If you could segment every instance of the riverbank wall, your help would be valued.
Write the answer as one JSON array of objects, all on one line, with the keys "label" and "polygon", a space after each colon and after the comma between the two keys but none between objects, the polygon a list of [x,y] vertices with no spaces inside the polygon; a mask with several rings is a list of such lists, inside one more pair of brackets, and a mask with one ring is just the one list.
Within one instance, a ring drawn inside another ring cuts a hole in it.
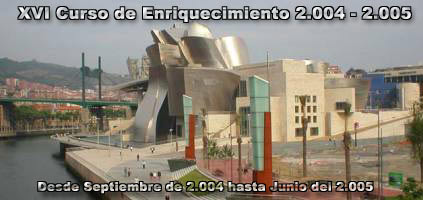
[{"label": "riverbank wall", "polygon": [[[73,130],[69,129],[44,129],[44,130],[24,131],[15,131],[3,132],[5,133],[0,132],[0,140],[5,139],[10,139],[24,137],[31,137],[42,136],[58,134],[67,133],[69,133]],[[74,129],[73,132],[76,133],[80,132],[80,129]]]},{"label": "riverbank wall", "polygon": [[[77,176],[83,181],[90,181],[96,183],[108,183],[116,180],[112,177],[107,174],[103,171],[71,151],[79,148],[70,148],[65,154],[65,160],[66,166],[71,172]],[[129,200],[140,199],[138,198],[132,197],[131,193],[117,192],[107,192],[104,194],[97,194],[98,197],[103,200]]]}]

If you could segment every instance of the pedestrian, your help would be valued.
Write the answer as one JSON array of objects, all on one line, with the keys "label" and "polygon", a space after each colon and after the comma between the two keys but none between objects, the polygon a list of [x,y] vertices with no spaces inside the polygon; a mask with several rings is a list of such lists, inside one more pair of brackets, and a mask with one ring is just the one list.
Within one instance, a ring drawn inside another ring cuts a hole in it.
[{"label": "pedestrian", "polygon": [[146,161],[144,159],[142,162],[142,168],[145,169],[146,165]]},{"label": "pedestrian", "polygon": [[139,152],[137,155],[137,161],[139,161]]},{"label": "pedestrian", "polygon": [[154,153],[155,149],[155,147],[151,147],[150,149],[152,154]]},{"label": "pedestrian", "polygon": [[130,151],[132,152],[133,151],[133,147],[131,145],[130,147]]},{"label": "pedestrian", "polygon": [[166,190],[165,195],[165,200],[170,200],[170,196],[168,192]]},{"label": "pedestrian", "polygon": [[131,171],[129,167],[128,169],[128,177],[130,177],[131,173]]},{"label": "pedestrian", "polygon": [[124,167],[124,176],[127,176],[127,169],[128,168]]}]

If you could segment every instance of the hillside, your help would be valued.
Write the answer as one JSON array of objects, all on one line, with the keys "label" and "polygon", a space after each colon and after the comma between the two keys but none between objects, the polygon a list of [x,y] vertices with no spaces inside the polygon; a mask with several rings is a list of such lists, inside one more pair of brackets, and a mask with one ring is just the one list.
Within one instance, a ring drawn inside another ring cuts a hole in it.
[{"label": "hillside", "polygon": [[[4,84],[6,78],[12,77],[28,81],[41,83],[46,84],[53,86],[65,86],[72,89],[80,89],[82,86],[80,69],[75,67],[69,67],[57,64],[45,63],[40,62],[36,61],[28,61],[20,62],[16,61],[6,58],[0,58],[0,82]],[[129,81],[129,77],[124,77],[120,75],[107,73],[105,72],[103,75],[102,82],[104,86],[113,85]],[[98,79],[91,77],[86,77],[86,88],[93,89],[98,83]]]}]

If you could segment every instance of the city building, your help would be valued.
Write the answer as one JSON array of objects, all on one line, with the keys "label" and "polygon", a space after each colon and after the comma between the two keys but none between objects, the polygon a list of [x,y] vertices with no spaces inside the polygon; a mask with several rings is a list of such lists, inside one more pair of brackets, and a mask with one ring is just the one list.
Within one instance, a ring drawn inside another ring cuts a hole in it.
[{"label": "city building", "polygon": [[[132,131],[132,140],[139,142],[154,142],[169,139],[170,130],[175,130],[175,134],[182,137],[186,136],[185,127],[187,113],[184,113],[183,95],[188,97],[192,100],[191,113],[198,116],[199,124],[204,120],[208,136],[212,138],[234,137],[238,133],[247,137],[251,133],[250,107],[249,78],[253,76],[269,82],[269,108],[271,115],[272,141],[286,142],[303,140],[302,119],[303,113],[308,123],[306,131],[307,139],[314,139],[328,137],[343,133],[345,123],[343,114],[346,103],[352,104],[350,120],[365,127],[377,125],[377,115],[368,112],[369,102],[381,97],[369,96],[369,91],[379,93],[382,77],[375,75],[369,75],[362,69],[351,69],[344,75],[338,67],[322,61],[285,59],[253,64],[248,62],[248,49],[240,37],[214,37],[206,26],[195,23],[164,29],[151,31],[154,43],[146,49],[149,62],[148,81],[132,81],[116,87],[125,91],[135,91],[142,92]],[[398,96],[405,108],[416,99],[418,87],[409,84],[398,87],[402,92]],[[393,110],[383,113],[383,120],[406,116],[409,111],[397,111]],[[137,74],[135,68],[137,62],[128,60],[128,69],[131,74]],[[305,108],[301,110],[300,96],[306,96]],[[236,128],[238,119],[240,119],[240,129]],[[393,90],[390,85],[385,91]],[[347,127],[348,131],[354,127]],[[370,88],[373,81],[374,87]],[[145,93],[146,84],[148,88]]]},{"label": "city building", "polygon": [[[255,75],[269,81],[270,92],[271,100],[270,104],[272,115],[272,140],[281,142],[296,141],[302,140],[302,123],[301,121],[304,111],[308,122],[307,134],[309,139],[313,139],[326,136],[331,135],[330,131],[326,130],[326,122],[330,116],[342,109],[342,103],[347,102],[351,103],[353,111],[365,108],[363,103],[356,104],[356,101],[364,103],[367,99],[366,93],[368,90],[369,82],[365,80],[338,78],[327,73],[329,63],[309,60],[303,60],[283,59],[267,63],[249,64],[236,67],[233,69],[241,75],[240,94],[237,100],[237,110],[242,115],[245,115],[240,118],[244,120],[242,129],[248,129],[246,121],[249,117],[244,114],[248,114],[249,106],[249,92],[246,86],[248,83],[248,77]],[[306,102],[304,110],[301,109],[299,96],[306,96]],[[241,130],[242,133],[248,132]]]},{"label": "city building", "polygon": [[403,67],[397,67],[382,69],[378,69],[365,75],[365,79],[371,80],[371,88],[369,93],[368,108],[396,108],[404,110],[408,110],[412,108],[413,104],[417,101],[419,101],[423,94],[421,84],[423,80],[423,66],[407,66]]}]

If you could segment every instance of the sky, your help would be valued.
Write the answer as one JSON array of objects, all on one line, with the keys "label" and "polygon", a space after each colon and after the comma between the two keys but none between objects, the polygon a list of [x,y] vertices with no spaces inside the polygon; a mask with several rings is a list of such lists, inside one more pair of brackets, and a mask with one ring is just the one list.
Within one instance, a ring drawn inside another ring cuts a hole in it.
[{"label": "sky", "polygon": [[[368,71],[379,68],[408,65],[423,64],[423,1],[419,0],[353,0],[288,0],[280,1],[222,0],[210,1],[188,0],[75,0],[22,0],[16,1],[0,0],[0,58],[5,57],[20,61],[34,60],[77,67],[81,65],[81,52],[85,52],[87,66],[96,66],[97,56],[102,56],[102,66],[105,71],[127,75],[126,58],[139,58],[146,54],[145,49],[153,43],[150,33],[150,29],[163,29],[168,28],[175,23],[183,23],[178,21],[141,21],[141,6],[154,6],[158,8],[170,8],[174,5],[184,8],[219,8],[224,5],[233,8],[241,8],[247,5],[253,8],[270,8],[275,7],[291,9],[291,21],[196,21],[207,24],[215,37],[234,35],[244,39],[248,47],[251,63],[264,62],[268,50],[271,60],[287,58],[322,60],[341,67],[345,71],[350,68],[361,68]],[[359,18],[348,18],[342,21],[337,20],[327,21],[297,21],[293,19],[295,14],[294,7],[303,5],[309,7],[321,5],[345,6],[346,11],[357,11],[360,17],[362,6],[412,6],[413,18],[409,21],[364,21]],[[71,8],[103,8],[112,11],[120,6],[138,10],[138,19],[134,21],[116,21],[112,18],[106,21],[60,21],[55,19],[54,13],[56,6],[67,6]],[[36,6],[45,5],[51,6],[52,19],[48,21],[21,21],[17,20],[19,13],[17,6]]]}]

